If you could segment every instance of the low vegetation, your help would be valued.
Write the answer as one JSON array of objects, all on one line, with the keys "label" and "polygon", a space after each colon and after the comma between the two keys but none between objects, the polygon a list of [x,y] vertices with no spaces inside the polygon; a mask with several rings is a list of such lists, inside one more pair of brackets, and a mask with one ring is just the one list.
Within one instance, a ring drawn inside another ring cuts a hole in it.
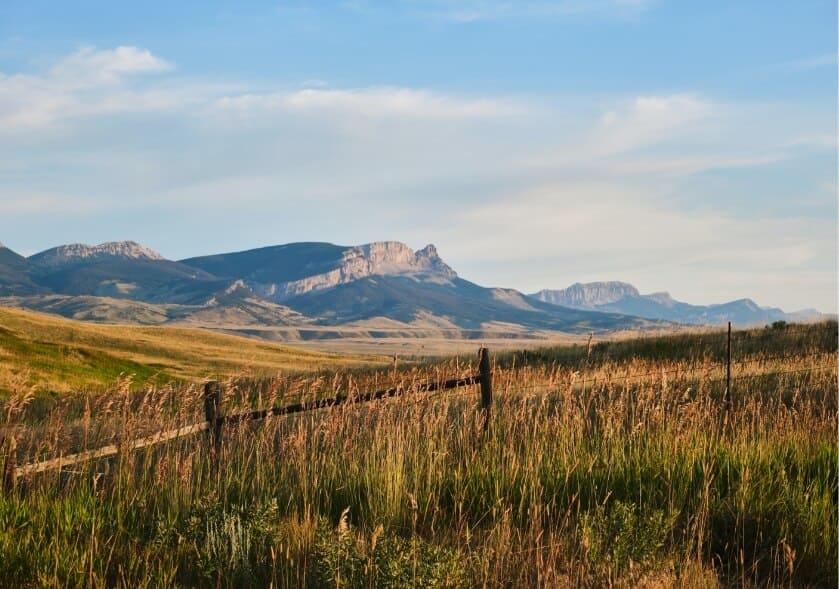
[{"label": "low vegetation", "polygon": [[[0,496],[0,585],[21,586],[527,587],[546,586],[700,587],[837,586],[837,325],[831,322],[809,326],[786,326],[736,333],[730,410],[725,411],[724,340],[720,333],[554,349],[498,357],[493,377],[496,396],[492,429],[484,434],[474,388],[341,407],[226,428],[220,454],[215,456],[201,436],[18,480],[16,488]],[[2,406],[3,434],[16,440],[20,461],[51,457],[203,419],[201,388],[173,383],[134,391],[122,380],[108,392],[58,400],[43,416],[32,416],[26,391],[14,391]],[[474,364],[451,360],[386,373],[341,371],[329,375],[280,376],[254,390],[244,378],[227,380],[223,412],[282,404],[289,399],[336,390],[351,392],[472,373]]]},{"label": "low vegetation", "polygon": [[345,356],[309,351],[196,329],[90,324],[28,311],[0,307],[0,399],[14,390],[29,389],[40,395],[103,389],[122,376],[131,375],[134,388],[180,380],[230,376],[236,374],[270,375],[280,371],[309,372],[326,368],[373,365],[381,362],[368,357]]}]

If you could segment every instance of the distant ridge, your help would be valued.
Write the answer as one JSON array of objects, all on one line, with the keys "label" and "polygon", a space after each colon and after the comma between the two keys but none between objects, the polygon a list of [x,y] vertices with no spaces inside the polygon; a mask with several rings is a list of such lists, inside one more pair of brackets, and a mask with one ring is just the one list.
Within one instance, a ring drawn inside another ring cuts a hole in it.
[{"label": "distant ridge", "polygon": [[762,307],[750,299],[746,298],[715,305],[693,305],[675,300],[666,292],[643,295],[631,284],[615,281],[576,283],[564,289],[556,290],[543,290],[530,295],[534,299],[570,308],[628,314],[653,320],[663,320],[686,324],[719,325],[729,321],[739,325],[750,325],[771,323],[777,321],[811,320],[823,317],[820,313],[811,311],[789,314],[777,308]]},{"label": "distant ridge", "polygon": [[419,279],[439,282],[453,279],[458,276],[439,256],[434,245],[430,244],[415,252],[404,243],[393,241],[384,241],[355,246],[337,246],[326,243],[296,243],[226,254],[186,259],[181,263],[205,270],[218,276],[243,279],[249,287],[261,296],[277,303],[311,292],[329,289],[374,275],[413,276]]},{"label": "distant ridge", "polygon": [[165,258],[156,252],[134,241],[112,241],[93,246],[78,243],[59,246],[35,254],[28,259],[32,262],[43,267],[55,267],[70,263],[89,262],[110,258],[133,259],[164,260]]},{"label": "distant ridge", "polygon": [[625,297],[637,297],[641,295],[633,285],[623,282],[611,281],[609,282],[575,283],[565,289],[559,290],[543,290],[532,296],[545,302],[557,305],[580,308],[588,308],[593,309],[600,305],[612,303],[620,300]]},{"label": "distant ridge", "polygon": [[5,295],[35,294],[45,291],[34,282],[32,276],[32,266],[28,260],[0,243],[0,296]]},{"label": "distant ridge", "polygon": [[747,298],[709,307],[677,302],[665,292],[642,296],[632,284],[620,282],[577,283],[563,290],[545,290],[530,296],[512,289],[483,287],[459,276],[442,258],[433,243],[416,250],[399,241],[382,241],[347,246],[321,242],[298,242],[173,261],[134,241],[113,241],[96,245],[72,244],[55,247],[26,258],[0,246],[0,305],[18,306],[91,321],[167,325],[193,325],[270,338],[271,328],[310,333],[366,333],[368,337],[387,337],[387,333],[439,334],[435,337],[518,337],[543,338],[556,333],[606,333],[621,330],[658,329],[676,324],[716,324],[729,320],[744,325],[819,316],[806,311],[796,316],[761,307]]}]

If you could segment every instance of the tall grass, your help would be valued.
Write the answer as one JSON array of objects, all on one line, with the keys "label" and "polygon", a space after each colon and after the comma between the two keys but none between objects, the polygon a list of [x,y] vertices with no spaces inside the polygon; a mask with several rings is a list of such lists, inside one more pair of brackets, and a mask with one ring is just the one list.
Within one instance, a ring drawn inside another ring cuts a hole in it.
[{"label": "tall grass", "polygon": [[[776,351],[751,350],[734,370],[733,406],[725,422],[721,418],[724,367],[704,357],[607,356],[581,363],[503,361],[494,370],[495,420],[489,433],[483,434],[475,389],[404,397],[363,405],[351,405],[226,429],[220,456],[212,458],[204,440],[193,438],[19,481],[16,491],[0,496],[0,584],[7,586],[312,586],[316,587],[645,586],[837,586],[837,356],[803,342],[779,359]],[[124,381],[106,394],[57,404],[43,420],[27,419],[26,397],[12,397],[3,408],[4,434],[15,434],[21,458],[48,457],[202,420],[201,388],[170,385],[135,395]],[[223,411],[271,405],[331,391],[366,391],[392,383],[393,374],[342,374],[280,379],[255,391],[243,381],[228,381]],[[467,375],[473,368],[453,361],[409,369],[395,376],[404,382]]]}]

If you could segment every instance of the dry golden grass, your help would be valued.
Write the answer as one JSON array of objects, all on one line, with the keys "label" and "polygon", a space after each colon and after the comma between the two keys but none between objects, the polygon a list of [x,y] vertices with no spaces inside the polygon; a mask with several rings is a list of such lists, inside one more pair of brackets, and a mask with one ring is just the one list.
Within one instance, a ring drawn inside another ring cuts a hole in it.
[{"label": "dry golden grass", "polygon": [[[241,424],[225,429],[221,453],[214,458],[202,438],[190,438],[77,468],[22,479],[15,493],[0,495],[0,579],[19,585],[97,586],[452,587],[738,587],[835,586],[837,581],[837,361],[835,324],[741,337],[730,413],[722,420],[723,367],[706,352],[663,361],[657,353],[662,342],[646,341],[586,351],[555,350],[523,364],[521,356],[499,358],[494,370],[495,418],[489,435],[482,432],[475,388],[337,407],[281,419]],[[133,395],[124,384],[81,405],[78,398],[60,401],[38,420],[24,398],[8,400],[2,411],[5,432],[15,434],[21,458],[48,457],[201,420],[203,403],[198,386],[155,387]],[[341,373],[279,378],[256,386],[240,378],[225,382],[224,413],[337,391],[347,393],[473,373],[475,365],[451,360],[391,373]],[[785,351],[783,360],[768,344],[775,342]],[[698,341],[672,340],[687,349]]]},{"label": "dry golden grass", "polygon": [[345,367],[375,366],[384,364],[383,359],[370,356],[350,356],[311,351],[197,329],[90,324],[24,310],[0,308],[0,393],[31,385],[37,389],[63,392],[108,386],[121,374],[133,374],[135,383],[156,376],[160,380],[224,377],[243,372],[259,375],[268,375],[283,371],[304,372]]}]

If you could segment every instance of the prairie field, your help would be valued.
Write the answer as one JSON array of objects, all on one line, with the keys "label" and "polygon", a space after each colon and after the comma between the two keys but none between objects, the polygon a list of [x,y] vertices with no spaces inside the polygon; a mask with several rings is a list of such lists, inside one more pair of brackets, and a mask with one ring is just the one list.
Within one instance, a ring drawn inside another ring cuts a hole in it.
[{"label": "prairie field", "polygon": [[198,329],[177,327],[151,327],[110,324],[96,324],[70,320],[52,315],[18,309],[0,307],[0,399],[13,390],[30,389],[40,397],[86,390],[101,390],[123,376],[132,375],[132,389],[148,384],[222,377],[245,373],[262,376],[282,371],[310,372],[326,368],[355,367],[381,365],[384,361],[369,356],[341,355],[312,351]]},{"label": "prairie field", "polygon": [[205,420],[201,381],[150,382],[138,387],[124,374],[103,390],[71,391],[34,404],[32,385],[12,383],[0,407],[1,465],[14,453],[17,466],[115,444],[117,455],[9,478],[0,498],[0,585],[12,587],[605,587],[835,587],[837,583],[837,462],[837,323],[833,321],[810,325],[777,325],[733,333],[730,402],[726,402],[726,335],[720,331],[492,354],[493,418],[486,430],[477,386],[426,393],[410,392],[414,384],[476,374],[477,357],[449,357],[384,369],[373,366],[331,367],[305,374],[282,372],[258,378],[246,373],[223,380],[220,412],[226,415],[301,401],[398,387],[406,393],[371,403],[352,403],[265,420],[243,420],[222,429],[218,448],[209,443],[206,431],[130,452],[129,440]]}]

